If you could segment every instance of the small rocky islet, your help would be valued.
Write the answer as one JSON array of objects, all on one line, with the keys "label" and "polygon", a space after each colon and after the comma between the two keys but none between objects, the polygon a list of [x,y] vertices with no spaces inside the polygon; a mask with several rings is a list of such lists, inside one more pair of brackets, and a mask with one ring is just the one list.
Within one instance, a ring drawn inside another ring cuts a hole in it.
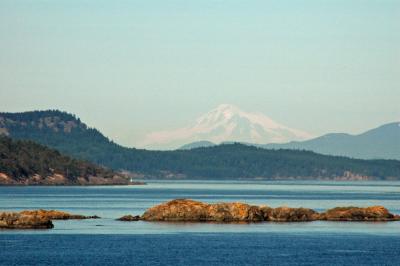
[{"label": "small rocky islet", "polygon": [[[296,222],[319,221],[356,221],[375,222],[400,221],[400,215],[394,215],[382,206],[362,207],[338,207],[319,213],[314,210],[307,208],[298,208],[282,207],[274,208],[267,206],[254,206],[247,204],[238,202],[228,203],[216,203],[212,204],[186,199],[177,199],[151,207],[141,216],[126,215],[118,219],[120,221],[139,221],[190,222],[218,222],[222,223],[247,222]],[[87,216],[71,214],[65,212],[53,210],[28,210],[19,212],[0,212],[0,229],[48,229],[54,227],[52,220],[87,219],[96,219],[101,217],[95,216]]]},{"label": "small rocky islet", "polygon": [[66,220],[75,219],[79,220],[86,219],[97,219],[101,217],[95,216],[87,216],[72,214],[65,212],[54,210],[41,210],[27,210],[19,212],[0,212],[0,229],[49,229],[54,227],[52,220]]},{"label": "small rocky islet", "polygon": [[49,218],[42,216],[31,215],[14,212],[2,212],[0,215],[0,229],[49,229],[54,227],[53,223]]}]

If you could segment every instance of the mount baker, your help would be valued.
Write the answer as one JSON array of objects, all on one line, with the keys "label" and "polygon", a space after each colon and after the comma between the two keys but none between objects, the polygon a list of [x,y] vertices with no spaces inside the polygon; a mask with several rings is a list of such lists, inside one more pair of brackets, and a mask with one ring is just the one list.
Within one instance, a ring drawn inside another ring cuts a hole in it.
[{"label": "mount baker", "polygon": [[314,137],[306,132],[286,126],[276,122],[267,116],[261,113],[246,112],[231,104],[221,104],[216,108],[198,118],[194,124],[173,130],[168,130],[150,133],[138,144],[142,147],[153,149],[174,149],[188,143],[200,141],[209,141],[214,143],[231,142],[251,143],[255,144],[278,143],[283,143],[291,141],[299,141],[308,139]]}]

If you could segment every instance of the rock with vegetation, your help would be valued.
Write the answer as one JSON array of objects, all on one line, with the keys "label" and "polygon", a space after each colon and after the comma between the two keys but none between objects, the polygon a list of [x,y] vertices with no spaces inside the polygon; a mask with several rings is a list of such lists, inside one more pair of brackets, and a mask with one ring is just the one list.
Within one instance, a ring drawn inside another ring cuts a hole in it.
[{"label": "rock with vegetation", "polygon": [[206,221],[229,222],[255,222],[263,220],[263,214],[257,206],[253,206],[243,203],[235,202],[233,203],[223,203],[209,204],[206,211],[207,217]]},{"label": "rock with vegetation", "polygon": [[264,219],[258,207],[240,203],[223,203],[211,204],[185,199],[178,199],[162,204],[161,204],[149,209],[143,214],[142,219],[148,221],[205,221],[226,222],[261,221]]},{"label": "rock with vegetation", "polygon": [[204,221],[206,218],[206,207],[209,205],[198,201],[181,199],[171,201],[155,206],[149,209],[142,215],[142,219],[148,221]]},{"label": "rock with vegetation", "polygon": [[148,221],[203,221],[226,222],[248,222],[263,221],[263,214],[258,207],[242,203],[221,203],[211,204],[185,199],[178,199],[162,204],[161,204],[149,209],[143,214],[142,219]]},{"label": "rock with vegetation", "polygon": [[298,208],[280,207],[276,208],[266,207],[261,207],[261,211],[263,215],[265,221],[280,222],[293,222],[310,221],[314,221],[319,218],[319,214],[315,211],[311,209],[305,208]]},{"label": "rock with vegetation", "polygon": [[400,216],[393,215],[388,210],[381,206],[376,206],[364,208],[350,207],[340,207],[329,210],[323,213],[319,213],[311,209],[305,208],[295,208],[283,207],[273,208],[266,206],[253,206],[243,203],[236,202],[234,203],[222,203],[210,204],[188,199],[177,199],[153,207],[149,209],[142,215],[141,219],[147,221],[176,221],[199,222],[259,222],[263,221],[278,222],[301,222],[321,220],[336,221],[393,221],[400,220]]},{"label": "rock with vegetation", "polygon": [[328,210],[320,215],[319,220],[337,221],[393,221],[400,220],[400,216],[392,214],[385,208],[382,206],[373,206],[371,207],[362,208],[358,207],[339,207]]},{"label": "rock with vegetation", "polygon": [[72,214],[65,212],[54,210],[41,210],[27,210],[19,212],[0,212],[0,228],[7,229],[42,229],[53,228],[52,220],[66,220],[75,219],[79,220],[86,219],[96,219],[101,217],[95,216],[88,216]]},{"label": "rock with vegetation", "polygon": [[0,215],[0,229],[49,229],[54,227],[52,221],[48,217],[32,214],[28,214],[13,212],[2,212]]}]

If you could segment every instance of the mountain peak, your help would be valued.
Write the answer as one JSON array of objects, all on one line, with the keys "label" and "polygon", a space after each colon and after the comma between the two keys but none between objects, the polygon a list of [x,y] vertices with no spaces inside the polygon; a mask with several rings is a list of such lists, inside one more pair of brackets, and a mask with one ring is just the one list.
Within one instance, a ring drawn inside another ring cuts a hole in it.
[{"label": "mountain peak", "polygon": [[241,110],[236,106],[232,104],[221,104],[214,109],[211,111],[216,111],[226,113],[231,113],[240,112]]},{"label": "mountain peak", "polygon": [[222,104],[203,115],[196,120],[197,124],[212,123],[214,123],[221,120],[228,120],[232,118],[232,117],[236,115],[240,115],[242,112],[239,108],[233,105],[229,104]]},{"label": "mountain peak", "polygon": [[222,104],[196,119],[194,124],[181,128],[175,130],[154,132],[147,135],[143,141],[138,145],[146,148],[155,149],[173,149],[188,143],[206,140],[214,143],[231,142],[258,143],[278,143],[296,140],[304,140],[312,137],[310,134],[296,129],[293,129],[278,123],[262,113],[246,112],[234,105],[230,104]]}]

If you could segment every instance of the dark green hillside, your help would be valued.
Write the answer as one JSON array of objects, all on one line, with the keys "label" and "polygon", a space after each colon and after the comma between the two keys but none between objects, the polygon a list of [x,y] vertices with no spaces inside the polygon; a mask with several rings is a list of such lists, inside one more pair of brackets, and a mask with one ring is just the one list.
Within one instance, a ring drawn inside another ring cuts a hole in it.
[{"label": "dark green hillside", "polygon": [[142,153],[140,159],[135,156],[131,156],[138,158],[130,163],[131,168],[141,172],[155,174],[161,170],[174,173],[181,173],[191,177],[240,178],[253,178],[257,177],[272,178],[339,178],[344,177],[350,179],[354,179],[363,177],[374,177],[378,179],[387,179],[393,177],[400,178],[400,161],[378,160],[358,160],[342,157],[327,156],[305,151],[279,150],[270,150],[237,144],[226,144],[213,147],[179,151],[157,152],[152,152]]},{"label": "dark green hillside", "polygon": [[38,111],[19,113],[0,113],[0,131],[14,139],[27,140],[31,140],[55,149],[63,153],[79,159],[88,160],[95,163],[115,169],[132,169],[132,160],[140,160],[146,152],[138,151],[140,150],[126,148],[116,144],[111,141],[103,135],[96,129],[88,127],[73,115],[60,111],[51,110],[47,111]]},{"label": "dark green hillside", "polygon": [[187,150],[165,151],[148,151],[122,147],[112,142],[95,129],[89,128],[73,115],[57,111],[40,111],[15,114],[0,113],[0,131],[15,139],[29,139],[59,150],[64,153],[115,169],[123,169],[153,177],[172,177],[177,176],[191,178],[257,178],[286,178],[373,179],[400,179],[400,161],[390,160],[359,160],[341,157],[322,155],[307,151],[281,150],[270,150],[238,144],[226,144],[217,146]]},{"label": "dark green hillside", "polygon": [[[98,161],[103,157],[102,152],[115,152],[122,148],[110,141],[97,130],[89,127],[73,115],[67,113],[53,110],[47,111],[38,111],[19,113],[0,113],[0,132],[15,139],[19,139],[32,140],[41,144],[51,147],[75,157],[83,159],[88,159],[94,161]],[[107,157],[103,159],[107,162]]]},{"label": "dark green hillside", "polygon": [[[77,160],[61,154],[57,151],[35,143],[31,141],[16,141],[4,136],[0,136],[0,172],[2,176],[0,179],[0,184],[89,184],[98,182],[115,180],[117,174],[112,171],[85,161]],[[120,181],[116,183],[129,183],[119,177]],[[89,179],[94,177],[94,180]]]},{"label": "dark green hillside", "polygon": [[178,167],[183,167],[185,172],[190,171],[197,175],[203,175],[208,176],[213,174],[211,168],[217,168],[218,172],[221,176],[252,177],[267,177],[271,178],[286,177],[342,177],[347,172],[358,175],[380,177],[384,178],[392,176],[396,176],[400,177],[400,161],[373,160],[369,161],[361,160],[357,160],[341,157],[326,156],[306,151],[278,150],[266,150],[238,144],[231,144],[229,145],[222,145],[211,148],[203,148],[181,153],[178,160],[188,162],[189,166],[185,165],[177,164]]}]

